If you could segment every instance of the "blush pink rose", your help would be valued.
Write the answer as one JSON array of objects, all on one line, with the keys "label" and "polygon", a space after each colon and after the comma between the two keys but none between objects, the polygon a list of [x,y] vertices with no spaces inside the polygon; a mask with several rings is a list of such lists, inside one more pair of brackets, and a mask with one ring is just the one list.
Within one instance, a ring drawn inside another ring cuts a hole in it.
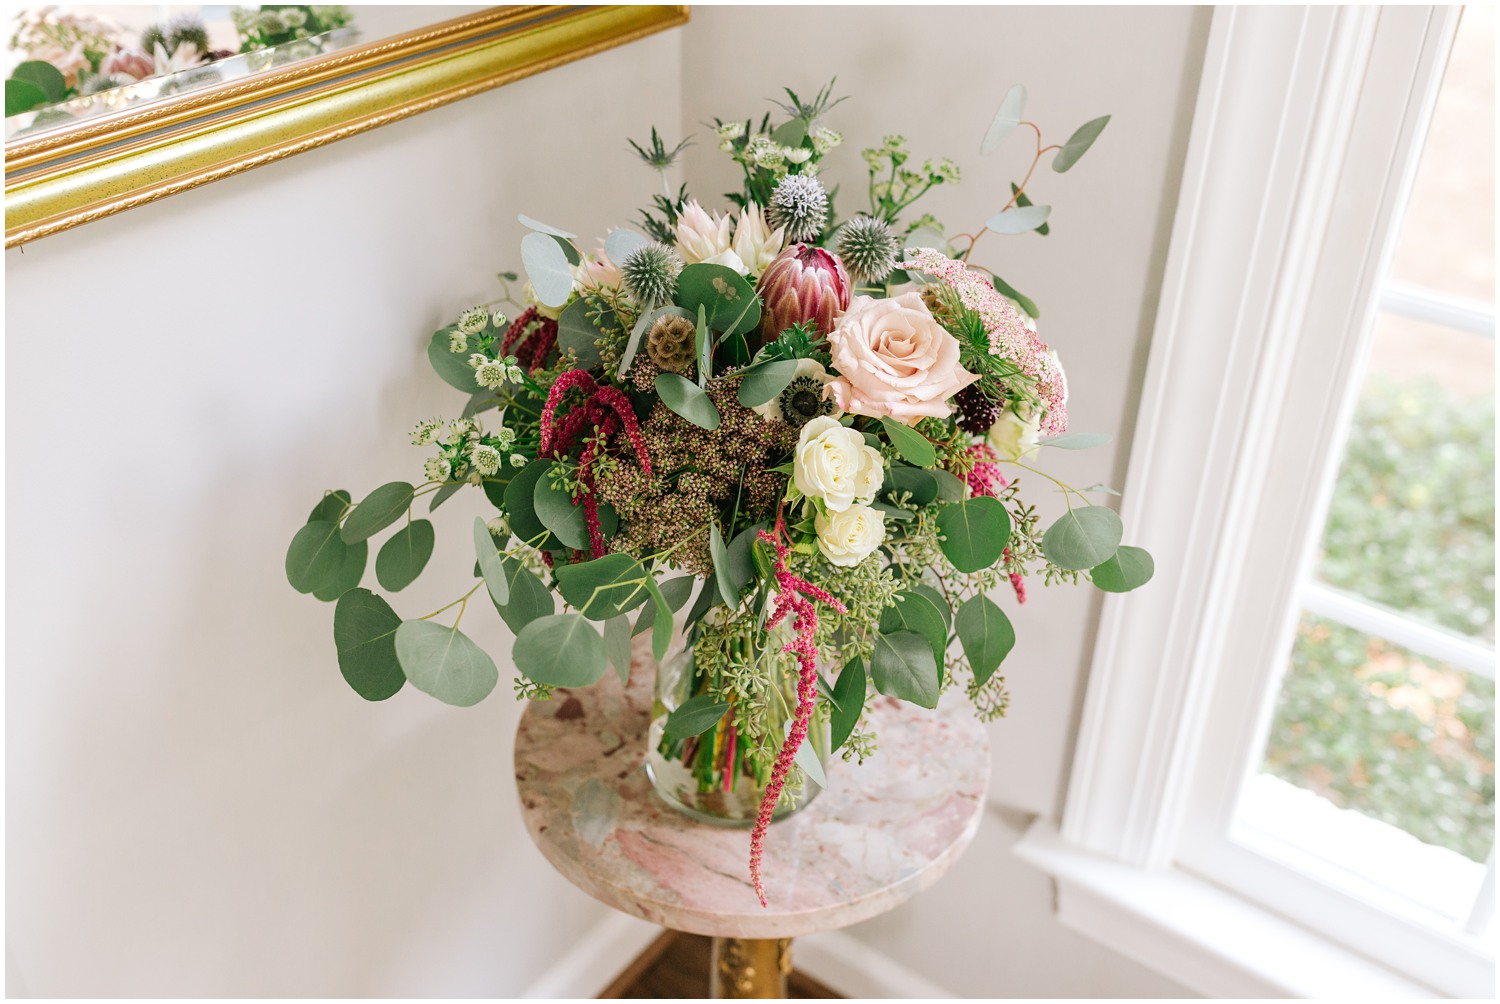
[{"label": "blush pink rose", "polygon": [[960,366],[960,342],[935,320],[917,292],[909,292],[885,300],[857,295],[829,335],[833,367],[840,375],[827,386],[842,411],[872,417],[888,416],[909,425],[924,417],[947,418],[951,413],[949,398],[979,377]]}]

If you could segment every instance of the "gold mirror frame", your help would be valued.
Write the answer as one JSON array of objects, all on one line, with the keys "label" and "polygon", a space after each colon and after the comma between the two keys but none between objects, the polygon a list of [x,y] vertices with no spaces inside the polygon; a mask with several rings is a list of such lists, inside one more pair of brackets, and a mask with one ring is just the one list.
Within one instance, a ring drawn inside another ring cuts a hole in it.
[{"label": "gold mirror frame", "polygon": [[256,76],[197,91],[146,108],[126,110],[7,146],[5,190],[6,248],[17,246],[392,122],[687,22],[686,6],[501,6]]}]

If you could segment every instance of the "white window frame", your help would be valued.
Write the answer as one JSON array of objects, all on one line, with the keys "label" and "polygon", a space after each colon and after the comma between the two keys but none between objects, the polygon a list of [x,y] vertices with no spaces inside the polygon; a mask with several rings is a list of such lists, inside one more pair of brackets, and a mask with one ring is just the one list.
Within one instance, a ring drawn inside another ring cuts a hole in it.
[{"label": "white window frame", "polygon": [[1215,10],[1127,480],[1126,538],[1141,541],[1157,556],[1157,581],[1134,595],[1105,598],[1062,825],[1039,820],[1017,851],[1057,877],[1059,918],[1211,996],[1494,996],[1494,960],[1476,938],[1438,933],[1402,905],[1328,879],[1327,869],[1225,829],[1263,741],[1308,562],[1324,514],[1355,397],[1380,283],[1384,278],[1460,13],[1456,7],[1220,7]]}]

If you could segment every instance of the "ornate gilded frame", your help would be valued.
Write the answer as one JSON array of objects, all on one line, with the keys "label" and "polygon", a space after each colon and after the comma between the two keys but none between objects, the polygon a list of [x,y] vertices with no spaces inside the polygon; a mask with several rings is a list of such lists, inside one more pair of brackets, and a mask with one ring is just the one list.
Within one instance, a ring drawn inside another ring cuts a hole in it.
[{"label": "ornate gilded frame", "polygon": [[253,77],[197,91],[149,108],[121,111],[80,125],[7,146],[5,188],[6,248],[17,246],[392,122],[681,24],[689,18],[686,6],[502,6]]}]

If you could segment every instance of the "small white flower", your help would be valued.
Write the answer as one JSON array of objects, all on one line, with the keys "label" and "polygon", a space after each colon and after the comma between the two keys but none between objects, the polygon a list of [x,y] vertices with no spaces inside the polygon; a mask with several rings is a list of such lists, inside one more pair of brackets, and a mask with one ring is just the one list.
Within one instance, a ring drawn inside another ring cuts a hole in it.
[{"label": "small white flower", "polygon": [[716,133],[722,140],[731,141],[741,138],[746,133],[746,123],[742,121],[732,121],[724,123],[717,127]]},{"label": "small white flower", "polygon": [[492,389],[503,387],[508,380],[508,368],[502,362],[486,360],[483,364],[477,366],[475,371],[476,381],[480,386]]},{"label": "small white flower", "polygon": [[487,530],[494,536],[504,538],[510,534],[510,528],[508,522],[502,513],[491,519],[487,524]]},{"label": "small white flower", "polygon": [[489,318],[489,313],[487,309],[481,306],[474,306],[462,312],[457,323],[458,329],[465,334],[477,334],[484,330]]},{"label": "small white flower", "polygon": [[450,334],[450,351],[454,353],[462,353],[467,347],[467,338],[462,332],[456,331]]},{"label": "small white flower", "polygon": [[820,156],[840,145],[843,141],[843,136],[836,131],[826,127],[822,127],[815,131],[812,137],[814,148]]},{"label": "small white flower", "polygon": [[286,8],[279,12],[280,20],[289,28],[297,28],[301,27],[306,23],[307,17],[305,13],[295,8]]},{"label": "small white flower", "polygon": [[508,427],[503,426],[494,432],[494,437],[497,443],[497,449],[502,450],[507,450],[514,442],[516,434],[514,430]]},{"label": "small white flower", "polygon": [[476,486],[482,485],[482,475],[477,469],[470,471],[465,480],[468,484]]},{"label": "small white flower", "polygon": [[497,329],[502,329],[508,325],[508,317],[502,310],[496,309],[492,316],[492,325]]},{"label": "small white flower", "polygon": [[810,159],[813,152],[805,148],[799,147],[784,147],[781,152],[786,161],[795,164],[800,164],[804,163]]},{"label": "small white flower", "polygon": [[424,465],[424,473],[429,481],[440,482],[447,481],[451,473],[451,464],[443,457],[428,458]]},{"label": "small white flower", "polygon": [[438,419],[422,420],[416,425],[411,434],[411,443],[418,446],[427,445],[433,441],[433,434],[443,423]]},{"label": "small white flower", "polygon": [[826,514],[818,513],[814,521],[819,549],[832,564],[842,567],[850,567],[858,564],[878,548],[885,539],[883,512],[862,504],[854,504],[843,511]]},{"label": "small white flower", "polygon": [[734,141],[726,139],[719,144],[720,151],[726,153],[732,153],[735,148]]},{"label": "small white flower", "polygon": [[493,447],[480,443],[473,446],[470,451],[469,456],[476,470],[483,476],[493,476],[498,472],[501,460],[499,451]]},{"label": "small white flower", "polygon": [[514,468],[521,468],[526,466],[529,461],[524,455],[518,453],[512,454],[509,459],[510,465]]},{"label": "small white flower", "polygon": [[469,358],[468,363],[469,367],[477,369],[489,362],[488,358],[481,353],[472,353]]},{"label": "small white flower", "polygon": [[803,495],[821,501],[831,512],[842,512],[857,504],[869,504],[883,483],[884,464],[879,452],[868,446],[859,431],[841,425],[838,420],[828,416],[819,416],[803,426],[794,455],[794,484]]},{"label": "small white flower", "polygon": [[1007,408],[999,416],[986,435],[986,441],[1000,459],[1012,461],[1032,459],[1039,453],[1039,445],[1041,416],[1039,410],[1026,419]]},{"label": "small white flower", "polygon": [[525,375],[524,371],[518,366],[514,365],[509,365],[506,369],[506,375],[510,382],[517,383],[523,382]]}]

